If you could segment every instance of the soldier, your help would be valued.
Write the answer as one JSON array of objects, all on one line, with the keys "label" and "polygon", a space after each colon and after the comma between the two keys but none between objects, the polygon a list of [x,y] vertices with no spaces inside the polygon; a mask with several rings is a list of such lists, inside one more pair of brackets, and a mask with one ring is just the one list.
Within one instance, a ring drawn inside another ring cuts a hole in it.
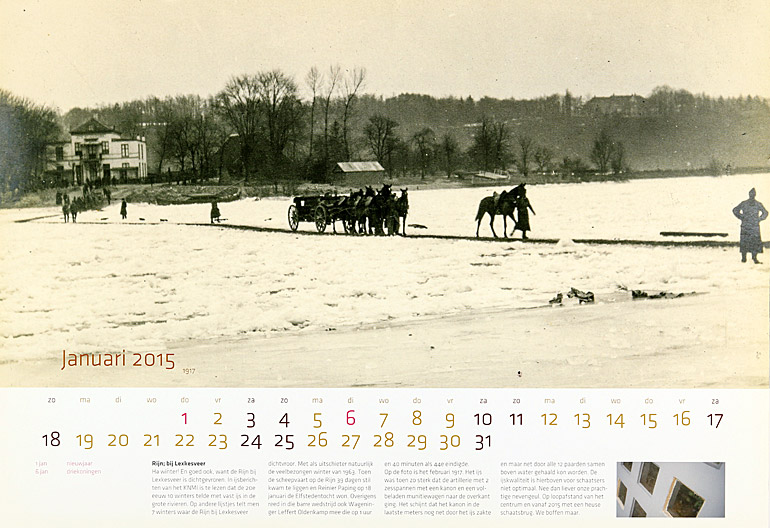
[{"label": "soldier", "polygon": [[516,205],[517,211],[517,219],[511,234],[512,235],[517,229],[522,231],[522,239],[527,239],[527,231],[531,230],[529,219],[529,210],[531,210],[533,214],[536,214],[529,201],[526,195],[526,191],[522,185],[520,188],[520,193],[517,199]]},{"label": "soldier", "polygon": [[749,199],[742,202],[735,207],[732,212],[741,221],[740,242],[740,250],[742,257],[741,261],[745,263],[747,259],[747,253],[751,253],[753,262],[758,264],[757,254],[763,252],[763,249],[759,224],[768,217],[768,212],[762,204],[755,199],[756,191],[753,187],[749,192]]}]

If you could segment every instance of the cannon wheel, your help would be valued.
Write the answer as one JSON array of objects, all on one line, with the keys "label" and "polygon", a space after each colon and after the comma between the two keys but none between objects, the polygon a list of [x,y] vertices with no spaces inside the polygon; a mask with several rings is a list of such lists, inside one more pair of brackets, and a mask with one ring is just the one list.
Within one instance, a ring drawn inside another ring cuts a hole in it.
[{"label": "cannon wheel", "polygon": [[323,205],[318,205],[315,210],[315,224],[318,232],[322,233],[326,230],[328,217],[326,209]]},{"label": "cannon wheel", "polygon": [[288,210],[288,218],[289,226],[292,231],[297,231],[299,224],[299,216],[298,211],[296,205],[292,204]]},{"label": "cannon wheel", "polygon": [[386,229],[389,236],[397,235],[399,228],[399,217],[395,214],[390,214],[386,219]]}]

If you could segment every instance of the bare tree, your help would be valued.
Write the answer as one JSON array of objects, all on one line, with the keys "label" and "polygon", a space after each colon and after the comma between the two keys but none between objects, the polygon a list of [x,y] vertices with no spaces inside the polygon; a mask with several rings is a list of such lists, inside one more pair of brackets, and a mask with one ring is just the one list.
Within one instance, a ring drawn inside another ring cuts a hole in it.
[{"label": "bare tree", "polygon": [[344,159],[344,145],[342,128],[338,120],[335,119],[332,123],[329,128],[328,151],[331,160]]},{"label": "bare tree", "polygon": [[603,174],[606,173],[613,151],[613,142],[606,130],[603,129],[595,139],[593,145],[590,156],[591,161],[596,165],[599,172]]},{"label": "bare tree", "polygon": [[395,134],[395,130],[398,126],[397,122],[380,114],[376,114],[369,118],[369,122],[366,126],[364,132],[371,152],[380,163],[388,163],[388,169],[390,170],[389,162],[385,161],[390,159],[390,157],[397,143],[397,138]]},{"label": "bare tree", "polygon": [[517,138],[517,142],[519,149],[518,156],[516,162],[516,168],[524,177],[528,176],[533,150],[533,141],[531,137],[524,135],[519,135]]},{"label": "bare tree", "polygon": [[0,183],[3,191],[19,190],[24,191],[31,190],[47,183],[44,179],[46,144],[55,140],[61,130],[57,113],[54,109],[33,103],[28,99],[16,96],[4,89],[0,89]]},{"label": "bare tree", "polygon": [[218,115],[215,111],[215,102],[211,97],[203,102],[200,113],[196,117],[194,124],[194,140],[197,147],[197,152],[199,164],[198,177],[205,179],[211,178],[215,173],[215,158],[217,149],[224,143],[225,137],[224,129]]},{"label": "bare tree", "polygon": [[329,75],[324,86],[325,90],[323,97],[324,101],[324,160],[328,162],[329,154],[329,125],[331,101],[336,91],[341,74],[341,69],[339,65],[330,66]]},{"label": "bare tree", "polygon": [[355,68],[343,78],[342,88],[343,100],[343,117],[342,126],[344,150],[346,161],[350,159],[350,146],[348,137],[349,127],[349,120],[351,119],[353,111],[352,109],[357,93],[362,87],[364,83],[367,71],[363,68]]},{"label": "bare tree", "polygon": [[387,161],[385,165],[390,174],[394,176],[400,173],[403,176],[407,176],[410,165],[410,161],[412,154],[409,144],[395,135],[390,143],[387,154]]},{"label": "bare tree", "polygon": [[256,78],[257,84],[256,90],[259,97],[259,103],[263,117],[263,124],[262,128],[270,157],[271,168],[274,172],[281,166],[287,145],[293,140],[298,131],[302,109],[297,95],[298,89],[296,84],[292,78],[278,70],[259,73]]},{"label": "bare tree", "polygon": [[543,146],[538,146],[534,151],[533,156],[533,160],[537,165],[540,173],[546,172],[551,164],[551,161],[554,155],[552,150],[547,147]]},{"label": "bare tree", "polygon": [[148,110],[153,124],[151,130],[155,137],[155,141],[149,143],[157,155],[158,160],[157,171],[158,175],[162,175],[163,164],[171,155],[174,113],[174,108],[173,99],[169,97],[162,100],[154,97],[147,101]]},{"label": "bare tree", "polygon": [[509,153],[509,137],[510,135],[508,127],[502,122],[494,124],[492,129],[494,142],[494,158],[496,168],[499,168],[504,171],[507,169],[507,164]]},{"label": "bare tree", "polygon": [[195,139],[195,121],[202,110],[200,96],[189,96],[177,95],[173,101],[173,114],[171,132],[170,152],[180,166],[181,171],[180,178],[187,179],[187,163],[190,163],[193,175],[197,169],[197,145]]},{"label": "bare tree", "polygon": [[495,121],[484,116],[473,138],[474,142],[469,151],[469,155],[481,166],[482,170],[487,171],[491,169],[501,169],[505,170],[509,154],[509,138],[510,134],[508,128],[504,123]]},{"label": "bare tree", "polygon": [[285,165],[285,153],[287,146],[295,142],[299,133],[302,108],[298,96],[298,89],[294,80],[279,70],[273,70],[251,75],[245,75],[231,79],[216,99],[223,116],[228,123],[239,135],[244,178],[257,167],[255,155],[258,150],[263,151],[265,167],[276,185]]},{"label": "bare tree", "polygon": [[612,154],[611,153],[610,165],[615,175],[619,174],[625,170],[626,161],[625,160],[625,149],[623,143],[618,141],[613,143]]},{"label": "bare tree", "polygon": [[315,127],[315,114],[316,100],[318,96],[320,88],[323,83],[323,76],[315,66],[312,66],[305,79],[305,83],[311,91],[312,96],[310,108],[310,124],[309,147],[308,157],[312,160],[313,154],[314,129]]},{"label": "bare tree", "polygon": [[480,166],[483,171],[488,171],[495,157],[495,145],[494,124],[492,120],[484,116],[473,137],[473,144],[470,149],[470,155]]},{"label": "bare tree", "polygon": [[254,169],[254,156],[257,146],[257,140],[260,128],[260,102],[259,83],[256,75],[243,75],[230,79],[223,90],[217,97],[217,105],[226,121],[239,136],[244,181],[248,179],[249,175]]},{"label": "bare tree", "polygon": [[451,177],[452,171],[454,170],[456,157],[459,151],[459,145],[457,141],[451,133],[447,132],[442,137],[441,143],[440,147],[443,159],[443,164],[448,178]]},{"label": "bare tree", "polygon": [[432,160],[436,147],[435,134],[432,129],[426,127],[413,135],[412,140],[415,146],[415,153],[417,157],[419,166],[421,179],[424,179],[427,172],[432,164]]}]

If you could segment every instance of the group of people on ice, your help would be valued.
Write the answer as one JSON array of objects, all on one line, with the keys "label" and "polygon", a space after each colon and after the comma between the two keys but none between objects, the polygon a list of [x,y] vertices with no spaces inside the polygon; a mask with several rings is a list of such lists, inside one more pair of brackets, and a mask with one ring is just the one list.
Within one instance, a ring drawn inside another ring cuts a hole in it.
[{"label": "group of people on ice", "polygon": [[65,223],[69,222],[71,216],[72,221],[76,222],[78,212],[84,210],[85,206],[82,199],[78,197],[71,199],[68,193],[61,195],[57,195],[57,202],[62,203],[62,211]]},{"label": "group of people on ice", "polygon": [[[102,207],[106,199],[107,205],[111,205],[111,190],[108,186],[101,187],[101,192],[97,192],[99,185],[90,180],[82,185],[82,197],[77,195],[72,199],[68,191],[57,191],[56,196],[56,204],[61,205],[65,223],[71,218],[75,223],[79,212],[91,209],[98,209]],[[125,200],[123,200],[121,214],[125,213]],[[123,219],[127,218],[124,214]]]},{"label": "group of people on ice", "polygon": [[[71,199],[68,193],[63,193],[60,197],[62,207],[62,211],[65,223],[69,222],[70,217],[75,224],[78,213],[90,209],[98,208],[101,204],[97,202],[93,196],[89,194],[83,197],[77,196]],[[127,219],[127,201],[123,199],[121,205],[120,214],[122,219]],[[104,189],[104,196],[108,199],[108,205],[111,201],[111,195],[108,189]]]}]

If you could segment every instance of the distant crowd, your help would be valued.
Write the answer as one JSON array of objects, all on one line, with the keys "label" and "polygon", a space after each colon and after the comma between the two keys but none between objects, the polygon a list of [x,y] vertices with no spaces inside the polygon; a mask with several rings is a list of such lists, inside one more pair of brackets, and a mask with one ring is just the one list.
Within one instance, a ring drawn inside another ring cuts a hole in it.
[{"label": "distant crowd", "polygon": [[76,192],[72,196],[68,190],[59,190],[56,194],[56,204],[61,205],[65,224],[71,219],[76,223],[78,213],[86,210],[97,209],[103,206],[105,201],[109,206],[111,203],[111,192],[110,188],[106,186],[100,188],[90,180],[82,185],[82,195]]},{"label": "distant crowd", "polygon": [[[98,182],[88,181],[82,185],[82,195],[76,191],[72,194],[66,189],[56,191],[56,205],[61,205],[64,222],[68,223],[71,219],[73,223],[77,223],[77,217],[79,213],[87,210],[101,209],[104,205],[111,205],[112,195],[112,191],[109,186],[103,186]],[[221,214],[216,200],[212,200],[211,205],[210,219],[212,223],[221,221]],[[127,219],[128,214],[127,209],[127,203],[124,197],[121,202],[120,215],[123,220]]]}]

